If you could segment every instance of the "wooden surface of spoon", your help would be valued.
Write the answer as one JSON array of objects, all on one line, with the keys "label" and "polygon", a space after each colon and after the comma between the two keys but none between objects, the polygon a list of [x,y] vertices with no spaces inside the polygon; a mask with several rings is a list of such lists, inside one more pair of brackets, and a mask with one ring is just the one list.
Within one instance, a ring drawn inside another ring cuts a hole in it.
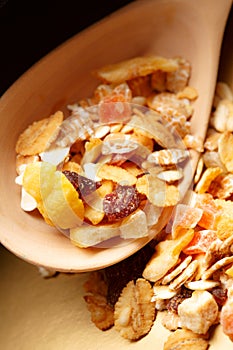
[{"label": "wooden surface of spoon", "polygon": [[[0,178],[1,194],[3,200],[0,204],[1,218],[0,240],[9,250],[29,262],[60,271],[78,272],[98,269],[115,263],[134,253],[148,242],[148,239],[135,240],[129,244],[113,248],[103,249],[94,248],[80,249],[73,246],[68,239],[54,229],[48,226],[35,215],[29,215],[19,210],[19,194],[14,184],[15,172],[15,142],[20,132],[31,122],[50,114],[59,109],[65,110],[65,106],[91,94],[97,83],[89,73],[98,67],[132,57],[150,53],[170,57],[180,56],[190,60],[192,67],[192,73],[190,84],[197,89],[199,96],[194,106],[195,111],[191,124],[193,134],[204,139],[208,123],[210,110],[216,81],[222,38],[228,14],[232,5],[232,0],[198,0],[194,1],[186,0],[140,0],[129,5],[120,10],[67,41],[36,64],[15,83],[2,97],[0,103],[0,118],[1,122],[0,139],[0,163],[9,165],[3,171]],[[169,218],[169,213],[162,217],[157,228],[157,232],[163,227]],[[194,171],[198,155],[194,151],[192,166]],[[13,132],[7,133],[10,124],[15,126]]]}]

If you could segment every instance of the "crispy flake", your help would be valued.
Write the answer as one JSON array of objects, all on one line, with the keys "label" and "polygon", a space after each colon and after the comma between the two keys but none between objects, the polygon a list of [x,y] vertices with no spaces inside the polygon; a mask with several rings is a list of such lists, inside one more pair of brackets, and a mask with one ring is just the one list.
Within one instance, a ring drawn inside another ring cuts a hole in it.
[{"label": "crispy flake", "polygon": [[219,139],[218,146],[219,144],[219,152],[220,158],[222,162],[225,166],[226,168],[229,172],[233,172],[233,151],[232,153],[233,145],[233,135],[231,132],[227,131],[228,132],[224,132]]},{"label": "crispy flake", "polygon": [[17,141],[16,146],[16,152],[24,156],[31,156],[36,155],[44,151],[56,136],[56,132],[58,131],[58,127],[62,124],[63,118],[63,113],[59,111],[47,118],[34,122],[25,129],[20,135]]},{"label": "crispy flake", "polygon": [[99,169],[97,173],[97,176],[102,179],[114,181],[113,182],[124,184],[127,185],[132,185],[136,184],[137,180],[137,178],[129,172],[126,170],[117,166],[105,164],[103,164]]},{"label": "crispy flake", "polygon": [[136,280],[136,282],[130,281],[127,285],[123,290],[116,304],[115,303],[114,319],[115,329],[120,332],[120,335],[125,338],[131,340],[135,340],[139,339],[147,334],[150,330],[153,324],[155,316],[155,309],[154,304],[151,300],[153,296],[153,290],[149,282],[141,278]]},{"label": "crispy flake", "polygon": [[200,335],[195,333],[190,330],[184,329],[177,329],[176,331],[170,334],[164,345],[164,346],[163,350],[188,350],[186,349],[195,350],[207,350],[209,346],[209,342]]},{"label": "crispy flake", "polygon": [[180,288],[185,282],[191,280],[194,276],[197,270],[198,266],[198,261],[194,260],[193,259],[188,265],[181,273],[181,274],[172,281],[169,286],[172,290],[176,290]]},{"label": "crispy flake", "polygon": [[[162,279],[161,283],[164,285],[168,284],[169,283],[181,273],[186,269],[192,260],[192,256],[187,256],[183,261]],[[173,289],[175,288],[170,288]]]},{"label": "crispy flake", "polygon": [[162,57],[156,56],[149,56],[147,57],[136,57],[128,60],[113,64],[105,66],[97,70],[95,74],[98,78],[104,82],[118,84],[132,79],[141,76],[145,76],[158,70],[169,71],[175,71],[178,67],[176,60],[172,59],[166,59]]}]

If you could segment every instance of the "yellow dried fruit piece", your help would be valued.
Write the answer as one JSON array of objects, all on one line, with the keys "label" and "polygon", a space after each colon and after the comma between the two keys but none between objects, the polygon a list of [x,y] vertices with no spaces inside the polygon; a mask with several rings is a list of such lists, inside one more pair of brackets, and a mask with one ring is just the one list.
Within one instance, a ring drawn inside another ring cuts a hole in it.
[{"label": "yellow dried fruit piece", "polygon": [[22,155],[35,155],[43,152],[55,136],[56,132],[61,124],[63,120],[63,112],[59,111],[47,118],[34,122],[25,129],[20,135],[17,141],[16,146],[16,152]]},{"label": "yellow dried fruit piece", "polygon": [[105,213],[102,211],[97,210],[91,206],[87,205],[85,205],[85,209],[84,216],[86,218],[94,225],[96,225],[101,222],[104,217]]},{"label": "yellow dried fruit piece", "polygon": [[194,229],[184,229],[183,231],[180,231],[179,235],[175,239],[167,240],[161,242],[157,244],[155,253],[154,254],[147,264],[143,272],[143,277],[147,279],[152,282],[155,282],[161,279],[171,268],[175,266],[178,261],[181,252],[188,244],[192,239],[194,235]]},{"label": "yellow dried fruit piece", "polygon": [[102,179],[109,180],[114,181],[112,182],[120,183],[126,185],[132,185],[136,184],[137,180],[137,178],[126,170],[117,166],[105,164],[103,164],[99,169],[97,173],[97,176]]},{"label": "yellow dried fruit piece", "polygon": [[78,225],[82,222],[84,215],[84,208],[82,200],[79,197],[78,193],[70,182],[62,172],[56,171],[56,167],[50,163],[42,162],[38,162],[27,165],[23,178],[23,188],[37,201],[38,208],[45,220],[47,222],[63,229],[66,229]]},{"label": "yellow dried fruit piece", "polygon": [[36,162],[28,164],[24,172],[22,185],[26,192],[30,194],[37,202],[37,207],[44,219],[48,224],[53,225],[53,224],[48,215],[45,207],[43,201],[41,193],[41,174],[47,175],[47,181],[46,185],[49,192],[53,186],[53,175],[56,170],[55,166],[48,163]]},{"label": "yellow dried fruit piece", "polygon": [[90,225],[83,225],[79,227],[73,228],[70,231],[70,238],[73,244],[81,248],[86,248],[100,243],[114,237],[118,236],[120,233],[119,227],[120,223],[116,223],[112,224],[106,224],[94,226]]},{"label": "yellow dried fruit piece", "polygon": [[224,164],[226,168],[229,172],[233,172],[233,154],[232,149],[233,151],[233,135],[231,132],[227,131],[222,134],[219,139],[218,144],[219,147],[218,150],[222,163]]},{"label": "yellow dried fruit piece", "polygon": [[71,183],[64,174],[59,171],[55,171],[53,178],[54,184],[52,190],[48,195],[45,190],[41,190],[43,200],[47,213],[54,225],[62,229],[66,229],[78,226],[82,223],[84,216],[84,206],[82,201],[79,197],[79,195]]},{"label": "yellow dried fruit piece", "polygon": [[137,57],[117,63],[105,66],[99,69],[95,73],[95,75],[104,82],[111,83],[119,84],[128,80],[141,76],[145,76],[158,70],[167,71],[173,71],[178,68],[178,64],[176,60],[172,59],[167,59],[162,57],[156,56],[146,56],[144,57]]},{"label": "yellow dried fruit piece", "polygon": [[139,238],[144,237],[148,235],[147,220],[146,215],[143,210],[138,209],[137,210],[130,214],[130,215],[123,219],[120,228],[120,236],[124,239]]},{"label": "yellow dried fruit piece", "polygon": [[96,193],[102,198],[103,198],[108,194],[112,192],[114,187],[114,183],[110,180],[103,180],[101,181],[101,185],[96,191]]},{"label": "yellow dried fruit piece", "polygon": [[88,200],[86,197],[87,202],[85,205],[85,211],[84,216],[94,225],[96,225],[101,222],[104,217],[105,214],[103,210],[103,199],[105,196],[113,191],[113,187],[114,185],[112,181],[108,180],[103,180],[100,187],[93,193],[88,197]]},{"label": "yellow dried fruit piece", "polygon": [[211,183],[217,176],[223,172],[223,170],[219,167],[210,167],[212,168],[207,168],[204,172],[201,178],[197,184],[195,189],[197,193],[203,193],[207,192],[209,187]]}]

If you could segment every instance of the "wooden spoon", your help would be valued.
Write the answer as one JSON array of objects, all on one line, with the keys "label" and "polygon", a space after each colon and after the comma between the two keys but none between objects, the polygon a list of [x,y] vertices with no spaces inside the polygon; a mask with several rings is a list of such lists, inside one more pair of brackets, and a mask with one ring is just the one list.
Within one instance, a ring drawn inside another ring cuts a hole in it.
[{"label": "wooden spoon", "polygon": [[[65,106],[91,94],[97,83],[90,74],[93,69],[128,58],[151,53],[167,57],[181,56],[189,60],[192,66],[192,76],[190,82],[198,91],[199,97],[195,103],[195,111],[192,121],[192,133],[204,140],[208,123],[217,74],[220,50],[225,25],[232,2],[231,0],[198,0],[194,1],[186,0],[145,0],[132,3],[74,37],[55,50],[35,65],[25,74],[5,93],[0,102],[0,118],[1,122],[0,139],[0,162],[3,166],[1,170],[0,183],[1,192],[0,213],[0,237],[1,243],[18,256],[34,264],[61,271],[79,272],[99,269],[117,262],[129,256],[141,248],[152,238],[136,240],[127,245],[105,249],[94,248],[80,249],[72,245],[68,239],[54,229],[45,224],[42,220],[35,215],[26,214],[20,210],[18,188],[14,185],[15,171],[15,143],[20,132],[33,121],[48,115],[59,109],[65,110]],[[170,216],[170,212],[165,212],[157,228],[157,233],[164,227]],[[199,153],[194,152],[192,156],[192,173],[194,173]]]}]

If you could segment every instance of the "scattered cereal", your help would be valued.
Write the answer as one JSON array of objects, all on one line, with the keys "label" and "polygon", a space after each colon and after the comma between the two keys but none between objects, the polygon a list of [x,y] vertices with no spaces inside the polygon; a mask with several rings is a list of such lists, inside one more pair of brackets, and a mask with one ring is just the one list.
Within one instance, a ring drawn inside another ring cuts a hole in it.
[{"label": "scattered cereal", "polygon": [[151,301],[153,294],[153,290],[149,282],[141,278],[136,280],[136,282],[130,281],[127,285],[123,290],[115,306],[114,317],[114,322],[116,330],[120,332],[121,336],[127,339],[131,340],[135,340],[139,339],[147,334],[150,330],[153,324],[155,316],[155,311],[154,302]]}]

